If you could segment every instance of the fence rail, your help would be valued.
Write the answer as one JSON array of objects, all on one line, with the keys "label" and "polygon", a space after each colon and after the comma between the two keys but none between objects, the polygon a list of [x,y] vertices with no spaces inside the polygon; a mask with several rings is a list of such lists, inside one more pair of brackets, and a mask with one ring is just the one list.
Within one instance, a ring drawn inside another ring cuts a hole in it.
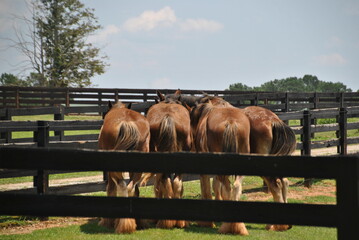
[{"label": "fence rail", "polygon": [[[108,100],[113,101],[119,100],[125,103],[130,102],[146,102],[153,103],[157,92],[153,89],[123,89],[113,88],[109,89],[103,88],[51,88],[29,87],[10,87],[0,86],[0,107],[5,108],[17,108],[62,105],[67,107],[80,105],[84,106],[88,105],[99,106],[106,105]],[[307,109],[314,109],[344,107],[359,106],[359,92],[349,93],[309,93],[269,92],[254,92],[232,91],[196,90],[181,90],[183,94],[189,94],[196,95],[206,93],[210,95],[215,95],[220,96],[234,105],[234,106],[241,107],[252,105],[262,106],[274,111],[285,112]],[[159,89],[164,94],[175,92],[175,89]]]},{"label": "fence rail", "polygon": [[[350,239],[357,234],[357,228],[359,221],[359,157],[339,156],[335,157],[271,156],[266,157],[249,155],[201,153],[155,153],[121,152],[86,150],[53,149],[45,148],[29,149],[0,148],[0,168],[29,170],[33,169],[50,170],[126,171],[145,172],[176,172],[194,174],[249,175],[270,176],[307,177],[334,178],[337,183],[337,205],[286,204],[247,202],[163,199],[125,198],[42,195],[24,195],[4,193],[0,193],[0,214],[17,215],[58,216],[126,217],[159,219],[207,220],[222,221],[242,221],[262,223],[287,224],[334,227],[338,228],[338,239]],[[221,167],[217,167],[220,161]]]}]

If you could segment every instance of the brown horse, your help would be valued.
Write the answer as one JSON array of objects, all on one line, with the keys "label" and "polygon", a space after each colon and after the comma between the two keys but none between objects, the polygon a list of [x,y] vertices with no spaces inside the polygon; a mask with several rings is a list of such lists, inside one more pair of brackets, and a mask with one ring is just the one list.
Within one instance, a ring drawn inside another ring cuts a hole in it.
[{"label": "brown horse", "polygon": [[[157,91],[160,102],[150,107],[147,113],[147,118],[150,124],[151,137],[150,144],[150,151],[157,152],[169,152],[190,151],[192,143],[192,139],[190,123],[190,118],[188,110],[176,101],[166,101],[163,95]],[[155,196],[158,198],[181,198],[183,194],[182,174],[175,174],[174,179],[171,180],[170,174],[156,173],[154,186],[155,188]],[[157,223],[157,227],[164,228],[171,228],[176,226],[182,228],[187,226],[186,221],[166,220],[159,220]]]},{"label": "brown horse", "polygon": [[[191,112],[191,125],[194,136],[194,141],[197,152],[227,152],[243,154],[250,154],[250,124],[248,119],[243,110],[233,107],[228,103],[219,99],[214,99],[211,97],[215,104],[210,100],[206,103],[202,103],[196,106]],[[213,180],[213,187],[216,200],[230,200],[239,201],[242,190],[242,176],[235,176],[233,186],[231,186],[230,177],[221,175],[222,176],[215,176]],[[218,231],[221,233],[231,233],[236,234],[249,235],[244,223],[238,222],[236,223],[223,223]],[[201,187],[202,199],[212,199],[210,187],[210,177],[206,175],[201,175]],[[199,225],[213,227],[213,223],[209,222],[200,222]]]},{"label": "brown horse", "polygon": [[[247,116],[250,122],[250,152],[252,153],[266,155],[290,155],[296,150],[296,141],[295,134],[291,128],[281,120],[279,118],[276,114],[269,110],[262,107],[255,106],[245,107],[244,112]],[[288,178],[263,176],[262,177],[268,187],[268,189],[271,193],[275,202],[287,203],[288,183]],[[225,106],[230,104],[221,98],[208,96],[202,99],[201,102],[211,101],[214,106]],[[268,224],[265,229],[277,231],[284,231],[290,229],[291,225],[276,225]]]},{"label": "brown horse", "polygon": [[[251,129],[250,139],[251,153],[267,155],[290,155],[296,150],[296,141],[295,134],[291,128],[281,120],[279,118],[276,114],[269,110],[261,107],[251,106],[244,109],[244,110],[250,121]],[[268,177],[262,176],[271,193],[275,202],[287,203],[288,181],[286,178],[278,177]],[[268,224],[266,228],[269,230],[282,231],[290,229],[292,227],[288,225],[272,225]]]},{"label": "brown horse", "polygon": [[[146,152],[149,152],[150,130],[149,124],[146,118],[139,113],[125,107],[123,103],[118,103],[113,106],[110,105],[110,109],[104,118],[104,122],[99,135],[99,149],[108,150],[134,150]],[[113,196],[128,197],[139,196],[138,185],[141,179],[142,173],[129,173],[130,179],[129,184],[126,184],[125,177],[125,172],[109,172],[108,175],[107,192],[107,196]],[[137,226],[135,219],[127,218],[112,219],[102,218],[99,224],[108,227],[114,227],[116,233],[131,233],[135,231]]]}]

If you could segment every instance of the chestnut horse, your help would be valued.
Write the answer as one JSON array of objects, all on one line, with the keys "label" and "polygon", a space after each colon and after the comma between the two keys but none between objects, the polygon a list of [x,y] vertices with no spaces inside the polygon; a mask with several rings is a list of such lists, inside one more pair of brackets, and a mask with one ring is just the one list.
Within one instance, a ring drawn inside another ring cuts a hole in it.
[{"label": "chestnut horse", "polygon": [[[150,107],[147,113],[147,118],[149,122],[151,134],[150,147],[151,152],[168,152],[191,151],[192,139],[190,123],[190,116],[188,110],[177,101],[166,101],[163,95],[158,90],[157,92],[160,102]],[[155,196],[158,198],[181,198],[183,194],[182,174],[175,174],[174,178],[172,181],[169,173],[156,173],[154,186],[155,190]],[[168,220],[159,220],[156,227],[165,228],[179,227],[182,228],[187,226],[186,221]]]},{"label": "chestnut horse", "polygon": [[[296,141],[295,134],[291,128],[280,119],[276,114],[269,110],[262,107],[255,106],[245,107],[244,110],[250,121],[251,129],[250,141],[251,149],[251,153],[266,155],[290,155],[296,150]],[[287,178],[279,177],[274,177],[262,176],[263,179],[268,187],[268,189],[271,193],[275,202],[287,203],[288,182]],[[265,228],[269,230],[280,231],[288,230],[292,227],[288,225],[269,225]]]},{"label": "chestnut horse", "polygon": [[[252,153],[266,155],[290,155],[296,150],[296,141],[295,134],[291,128],[280,119],[276,114],[269,110],[262,107],[255,106],[251,106],[243,109],[250,122],[250,152]],[[287,203],[288,182],[287,178],[278,177],[262,176],[263,179],[268,187],[268,189],[271,193],[275,202]],[[201,102],[211,101],[213,105],[220,106],[231,105],[221,98],[208,96],[202,99]],[[290,229],[291,225],[274,225],[268,224],[265,229],[277,231],[284,231]]]},{"label": "chestnut horse", "polygon": [[[110,109],[106,115],[99,136],[98,143],[99,149],[108,150],[134,150],[146,152],[149,152],[150,130],[149,124],[146,118],[139,113],[125,107],[123,103],[118,103],[113,106],[110,103]],[[108,172],[107,196],[113,196],[128,197],[139,196],[138,184],[141,179],[142,173],[129,173],[130,179],[129,183],[126,185],[125,176],[126,172]],[[102,218],[99,224],[108,227],[114,227],[116,233],[131,233],[135,231],[137,226],[135,219],[127,218],[112,219],[106,218]]]},{"label": "chestnut horse", "polygon": [[[236,108],[224,101],[218,101],[213,98],[214,104],[209,99],[207,103],[202,103],[193,108],[191,112],[191,125],[194,136],[194,141],[197,152],[224,152],[246,154],[250,154],[250,124],[248,119],[243,110]],[[242,190],[242,176],[235,176],[232,188],[229,176],[220,175],[222,176],[215,176],[213,180],[213,187],[216,200],[230,200],[239,201]],[[244,223],[239,222],[234,223],[223,223],[218,231],[221,233],[230,233],[234,234],[249,235]],[[202,199],[212,199],[210,187],[210,177],[207,175],[200,175]],[[200,222],[199,225],[213,227],[213,222]]]}]

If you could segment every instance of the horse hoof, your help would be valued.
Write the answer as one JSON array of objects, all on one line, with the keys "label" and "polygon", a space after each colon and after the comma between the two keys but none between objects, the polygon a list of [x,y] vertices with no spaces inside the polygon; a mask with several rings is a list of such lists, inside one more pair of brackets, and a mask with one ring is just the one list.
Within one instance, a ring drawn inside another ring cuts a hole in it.
[{"label": "horse hoof", "polygon": [[162,228],[167,229],[174,228],[176,225],[176,220],[159,220],[156,225],[157,228]]},{"label": "horse hoof", "polygon": [[135,219],[127,218],[119,218],[121,219],[116,219],[115,226],[115,231],[116,233],[127,234],[135,232],[136,230],[137,224],[136,226],[136,221]]},{"label": "horse hoof", "polygon": [[292,228],[292,225],[273,225],[269,224],[266,226],[266,230],[271,231],[286,231]]},{"label": "horse hoof", "polygon": [[250,234],[246,228],[244,223],[240,223],[236,222],[237,223],[222,223],[222,224],[219,230],[219,233],[224,234],[232,234],[241,235],[245,236]]},{"label": "horse hoof", "polygon": [[179,228],[185,228],[189,226],[187,225],[189,225],[187,221],[182,220],[178,220],[176,223],[176,227]]}]

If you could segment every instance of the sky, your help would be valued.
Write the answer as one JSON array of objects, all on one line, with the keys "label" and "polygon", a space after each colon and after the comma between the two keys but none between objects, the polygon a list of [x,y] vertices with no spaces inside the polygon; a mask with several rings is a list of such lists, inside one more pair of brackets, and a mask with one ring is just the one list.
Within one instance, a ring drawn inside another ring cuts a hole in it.
[{"label": "sky", "polygon": [[[354,91],[359,90],[359,0],[245,0],[131,0],[82,0],[86,7],[93,8],[102,28],[87,39],[102,49],[102,53],[108,56],[106,72],[99,76],[94,77],[92,81],[96,87],[107,88],[131,88],[221,90],[228,88],[230,84],[241,83],[254,87],[275,79],[281,79],[289,77],[302,77],[307,74],[314,75],[323,81],[342,82]],[[25,58],[13,49],[7,49],[8,44],[3,38],[13,37],[13,27],[16,23],[11,18],[9,14],[26,15],[26,0],[0,0],[0,73],[8,72],[17,74],[15,64]]]}]

